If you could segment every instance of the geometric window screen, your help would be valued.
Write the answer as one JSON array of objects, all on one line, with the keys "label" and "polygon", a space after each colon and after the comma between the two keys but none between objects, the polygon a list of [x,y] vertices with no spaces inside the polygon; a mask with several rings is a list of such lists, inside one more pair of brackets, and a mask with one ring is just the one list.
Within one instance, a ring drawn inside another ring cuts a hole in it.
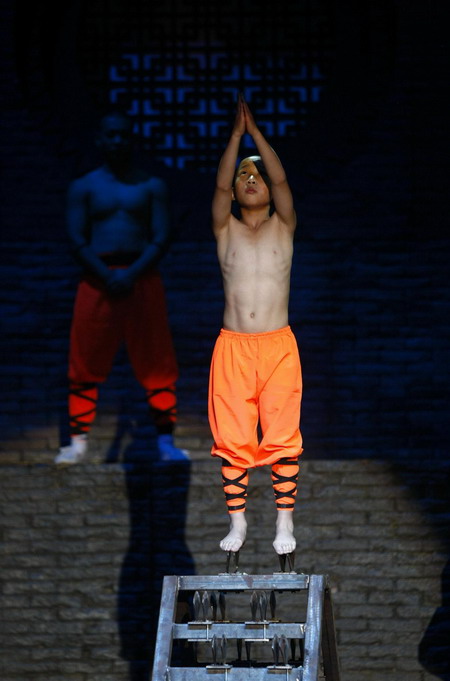
[{"label": "geometric window screen", "polygon": [[[262,130],[270,140],[293,137],[308,123],[323,93],[334,55],[331,27],[330,5],[327,0],[240,0],[230,0],[226,3],[180,0],[159,3],[137,0],[93,0],[86,5],[82,47],[86,78],[93,97],[101,93],[103,107],[108,103],[125,111],[131,116],[142,145],[171,168],[215,171],[232,126],[238,93],[243,92]],[[252,148],[250,140],[244,138],[243,147]]]}]

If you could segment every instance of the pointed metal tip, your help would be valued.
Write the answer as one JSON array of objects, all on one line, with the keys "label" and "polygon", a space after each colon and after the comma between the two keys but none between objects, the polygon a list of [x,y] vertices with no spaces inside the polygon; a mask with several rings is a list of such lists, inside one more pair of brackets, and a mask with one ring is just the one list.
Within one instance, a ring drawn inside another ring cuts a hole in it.
[{"label": "pointed metal tip", "polygon": [[290,572],[294,572],[295,562],[295,550],[288,554],[287,555],[288,564]]},{"label": "pointed metal tip", "polygon": [[226,569],[226,573],[237,573],[239,568],[239,556],[240,552],[239,550],[235,552],[231,550],[227,552]]}]

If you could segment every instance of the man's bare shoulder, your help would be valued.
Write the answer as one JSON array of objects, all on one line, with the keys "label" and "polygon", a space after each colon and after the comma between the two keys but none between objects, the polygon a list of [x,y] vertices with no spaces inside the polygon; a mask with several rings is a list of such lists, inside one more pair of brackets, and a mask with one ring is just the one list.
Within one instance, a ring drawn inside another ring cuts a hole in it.
[{"label": "man's bare shoulder", "polygon": [[155,195],[161,197],[167,196],[168,190],[166,182],[162,179],[158,177],[154,176],[147,176],[145,181],[150,191]]},{"label": "man's bare shoulder", "polygon": [[277,211],[274,211],[267,222],[268,229],[272,229],[277,231],[279,233],[285,234],[291,238],[292,238],[296,227],[296,216],[294,211],[291,216],[289,221],[286,221],[281,218]]},{"label": "man's bare shoulder", "polygon": [[109,183],[112,181],[116,181],[120,183],[137,186],[139,185],[145,189],[150,193],[157,196],[163,196],[167,194],[167,185],[162,179],[153,175],[146,170],[138,167],[131,169],[127,175],[123,177],[115,176],[102,167],[99,167],[72,181],[70,187],[79,192],[93,190],[105,183]]},{"label": "man's bare shoulder", "polygon": [[166,182],[161,178],[151,174],[149,171],[140,167],[136,167],[132,169],[132,173],[130,178],[131,184],[140,185],[146,189],[151,194],[158,197],[162,197],[166,196],[168,191]]},{"label": "man's bare shoulder", "polygon": [[98,184],[98,183],[104,176],[104,171],[101,167],[92,170],[77,178],[72,181],[69,185],[71,189],[82,191],[83,189],[88,190],[92,187]]},{"label": "man's bare shoulder", "polygon": [[92,171],[82,176],[76,178],[70,182],[68,188],[67,193],[69,200],[74,201],[83,199],[89,195],[95,185],[95,181],[93,178],[95,171]]},{"label": "man's bare shoulder", "polygon": [[230,234],[240,230],[246,229],[245,223],[238,218],[233,214],[231,212],[228,216],[226,221],[219,227],[213,227],[213,231],[215,236],[217,240],[227,238]]}]

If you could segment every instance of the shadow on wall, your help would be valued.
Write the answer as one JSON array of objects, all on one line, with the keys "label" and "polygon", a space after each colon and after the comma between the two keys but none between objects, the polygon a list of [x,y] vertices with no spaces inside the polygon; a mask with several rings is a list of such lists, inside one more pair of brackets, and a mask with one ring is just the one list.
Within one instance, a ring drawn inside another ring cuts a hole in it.
[{"label": "shadow on wall", "polygon": [[398,478],[407,484],[414,496],[422,512],[427,518],[429,524],[440,538],[447,556],[447,562],[442,572],[441,583],[442,602],[435,612],[418,646],[418,659],[420,663],[428,672],[445,681],[450,681],[450,500],[448,492],[450,485],[450,461],[436,460],[433,464],[433,471],[430,462],[424,461],[412,461],[394,465],[394,470]]},{"label": "shadow on wall", "polygon": [[444,681],[450,681],[450,558],[443,571],[441,579],[442,603],[440,607],[436,610],[422,639],[419,646],[419,662],[426,670],[442,679]]},{"label": "shadow on wall", "polygon": [[137,437],[125,451],[123,467],[125,472],[129,503],[130,523],[130,537],[128,549],[124,557],[120,578],[117,609],[121,646],[120,656],[129,663],[129,681],[146,681],[150,678],[159,612],[163,575],[184,574],[194,574],[195,570],[193,560],[185,543],[186,504],[190,480],[190,462],[156,462],[150,459],[155,455],[149,452],[147,462],[143,459],[141,446]]}]

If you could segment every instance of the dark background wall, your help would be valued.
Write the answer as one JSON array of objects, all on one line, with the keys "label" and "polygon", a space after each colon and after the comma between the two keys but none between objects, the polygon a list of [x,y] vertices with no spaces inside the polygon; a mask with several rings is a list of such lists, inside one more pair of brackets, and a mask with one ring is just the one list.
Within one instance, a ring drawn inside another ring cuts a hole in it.
[{"label": "dark background wall", "polygon": [[[7,467],[48,464],[65,433],[65,371],[71,308],[78,272],[70,257],[64,227],[64,196],[69,180],[98,161],[92,147],[95,124],[113,89],[123,85],[118,104],[130,108],[147,99],[159,73],[166,74],[157,115],[138,109],[135,118],[142,157],[166,178],[173,198],[174,240],[162,267],[180,366],[180,439],[205,452],[206,388],[210,353],[220,322],[222,303],[221,284],[208,222],[215,164],[231,124],[236,91],[249,88],[249,73],[258,85],[247,94],[287,168],[299,214],[292,282],[291,321],[301,349],[305,388],[302,418],[306,462],[387,461],[396,480],[408,489],[430,533],[442,544],[445,561],[448,557],[448,484],[449,308],[447,212],[448,144],[448,108],[446,95],[448,58],[443,2],[326,2],[284,3],[271,23],[269,3],[230,4],[220,17],[210,3],[157,5],[114,1],[89,3],[2,2],[2,197],[1,325],[2,461]],[[152,429],[122,354],[103,393],[96,441],[100,458],[134,464],[152,460]],[[443,570],[441,607],[417,654],[425,668],[448,679],[448,567]],[[188,78],[193,91],[178,108],[166,101],[181,88],[176,69],[195,53],[201,55]],[[124,54],[163,55],[155,71],[131,70]],[[296,78],[304,62],[309,66],[296,98]],[[313,64],[320,65],[320,92],[314,94]],[[139,485],[130,487],[130,503],[142,498]],[[184,142],[166,143],[178,125]],[[221,79],[217,74],[217,53],[226,55]],[[123,81],[111,81],[111,63]],[[177,556],[164,569],[177,571]],[[266,106],[268,97],[277,103],[273,110]],[[145,123],[155,124],[148,139]],[[194,118],[200,127],[188,129]],[[143,87],[142,78],[155,78]]]},{"label": "dark background wall", "polygon": [[[64,195],[70,178],[98,162],[92,141],[98,117],[115,92],[124,108],[149,99],[148,90],[135,92],[139,78],[150,79],[151,68],[133,71],[123,66],[122,96],[111,82],[107,59],[118,62],[127,49],[137,55],[155,52],[155,42],[162,55],[159,69],[169,69],[160,97],[158,125],[144,112],[134,115],[143,161],[153,139],[144,136],[145,123],[155,123],[154,164],[170,183],[173,201],[174,247],[163,267],[171,301],[171,312],[185,376],[193,364],[207,367],[212,339],[220,322],[222,297],[209,226],[209,205],[215,175],[211,169],[225,143],[233,115],[235,92],[252,84],[255,112],[274,134],[273,142],[285,162],[296,198],[299,218],[290,315],[301,345],[306,383],[304,430],[311,449],[328,457],[340,451],[347,456],[410,456],[411,449],[439,457],[445,453],[446,397],[446,223],[444,206],[447,157],[443,151],[447,137],[444,97],[447,56],[439,19],[439,3],[429,5],[382,2],[372,8],[356,3],[286,3],[284,23],[275,25],[277,41],[267,47],[266,18],[253,30],[234,7],[226,26],[238,26],[226,45],[212,50],[204,31],[216,32],[216,15],[185,5],[178,22],[152,11],[152,4],[111,2],[74,3],[11,4],[5,11],[2,141],[4,172],[2,204],[3,232],[2,356],[11,375],[5,386],[9,398],[4,430],[53,422],[59,407],[54,381],[64,380],[68,320],[77,271],[68,254],[63,217]],[[215,83],[208,90],[199,61],[185,77],[192,91],[178,108],[183,138],[215,145],[208,155],[189,161],[185,149],[176,145],[172,99],[183,81],[176,79],[181,37],[185,35],[185,56],[202,51]],[[289,113],[268,110],[264,97],[277,102],[273,84],[282,81],[285,68],[285,97],[300,83],[305,91],[294,98]],[[292,5],[295,30],[308,21],[309,30],[299,34],[295,68],[285,65],[296,36],[288,10]],[[276,65],[267,77],[255,65],[265,51]],[[136,24],[145,6],[145,19],[157,23],[155,31],[137,33]],[[229,49],[223,71],[228,80],[218,80],[213,59]],[[296,81],[303,59],[310,71],[321,66],[319,82],[307,75]],[[200,117],[192,112],[205,108],[203,128],[188,127]],[[189,400],[205,397],[189,382]],[[46,397],[37,410],[31,406],[43,392]],[[315,102],[311,83],[321,83]],[[187,172],[174,167],[181,156]],[[235,62],[239,73],[229,76]],[[264,18],[270,6],[261,5]],[[153,85],[158,89],[158,70]]]}]

